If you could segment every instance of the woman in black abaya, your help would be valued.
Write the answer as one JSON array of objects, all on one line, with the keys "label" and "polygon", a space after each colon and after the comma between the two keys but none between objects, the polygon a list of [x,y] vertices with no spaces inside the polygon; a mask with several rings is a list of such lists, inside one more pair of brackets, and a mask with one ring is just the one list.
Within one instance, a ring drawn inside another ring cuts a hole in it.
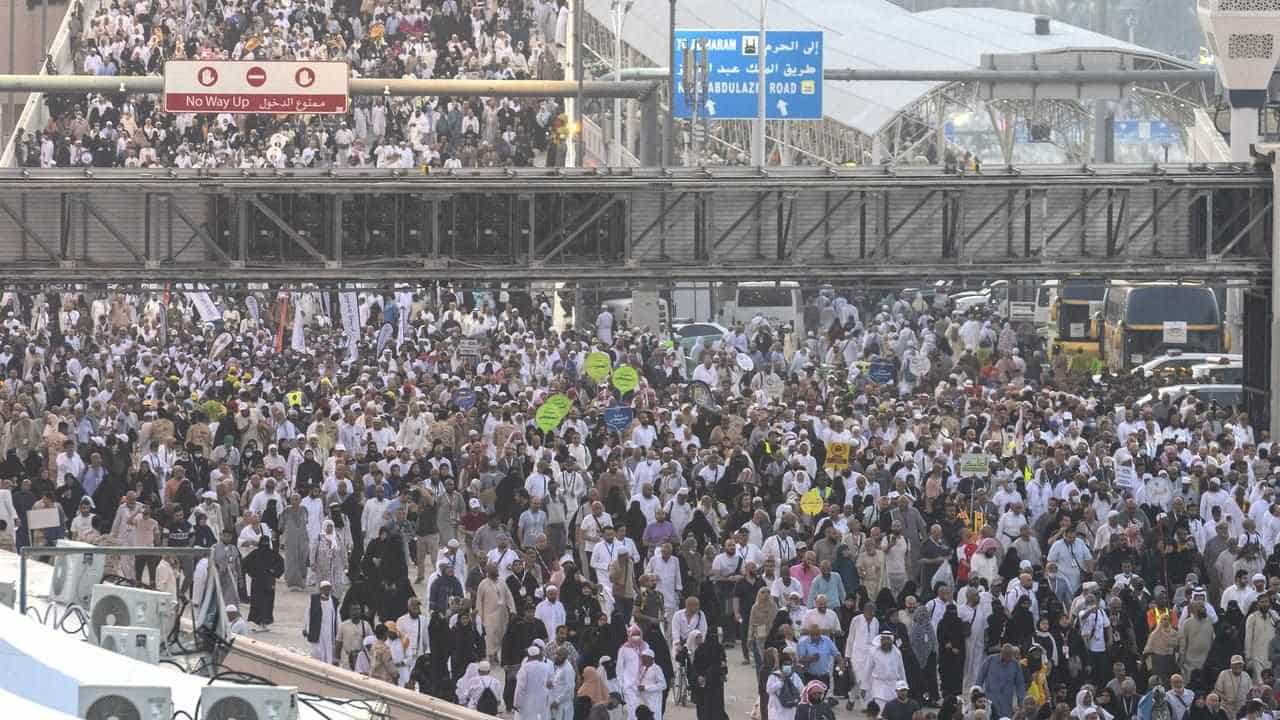
[{"label": "woman in black abaya", "polygon": [[463,675],[466,669],[471,663],[478,662],[485,659],[485,649],[484,642],[475,625],[470,611],[464,610],[458,613],[455,626],[451,629],[450,652],[452,679],[455,684]]},{"label": "woman in black abaya", "polygon": [[697,709],[697,720],[726,720],[724,692],[727,675],[727,658],[714,630],[706,636],[693,653],[689,668],[689,678]]},{"label": "woman in black abaya", "polygon": [[967,646],[966,642],[969,625],[960,619],[956,606],[949,603],[937,628],[938,665],[941,682],[941,694],[944,699],[961,695]]},{"label": "woman in black abaya", "polygon": [[242,566],[245,573],[251,580],[251,595],[248,621],[267,629],[274,621],[275,582],[284,572],[283,558],[272,548],[270,538],[264,535],[259,541],[259,545],[245,557]]}]

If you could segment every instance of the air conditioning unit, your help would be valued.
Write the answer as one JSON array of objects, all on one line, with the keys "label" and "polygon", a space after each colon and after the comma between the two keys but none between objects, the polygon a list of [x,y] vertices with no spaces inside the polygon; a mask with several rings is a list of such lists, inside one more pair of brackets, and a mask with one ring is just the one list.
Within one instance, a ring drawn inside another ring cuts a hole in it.
[{"label": "air conditioning unit", "polygon": [[14,582],[0,582],[0,604],[10,608],[14,608],[16,604],[16,592]]},{"label": "air conditioning unit", "polygon": [[172,691],[166,687],[151,686],[85,685],[79,689],[79,716],[85,720],[157,720],[162,718],[166,720],[173,715]]},{"label": "air conditioning unit", "polygon": [[159,662],[162,642],[161,631],[152,627],[110,626],[103,626],[100,632],[101,639],[99,645],[104,649],[144,662],[155,664]]},{"label": "air conditioning unit", "polygon": [[297,689],[292,687],[254,685],[212,685],[202,688],[200,703],[200,720],[296,720],[298,716],[296,695]]},{"label": "air conditioning unit", "polygon": [[153,628],[160,632],[161,636],[166,638],[173,625],[176,605],[176,597],[165,592],[147,590],[116,585],[100,584],[93,586],[91,596],[89,630],[90,641],[101,645],[102,629],[109,626],[123,626]]},{"label": "air conditioning unit", "polygon": [[[59,555],[55,557],[54,570],[51,582],[49,597],[52,601],[65,605],[76,605],[87,608],[91,599],[91,590],[94,585],[101,582],[104,576],[106,556],[101,554],[87,554]],[[56,547],[77,547],[94,548],[90,544],[68,540],[59,540]]]}]

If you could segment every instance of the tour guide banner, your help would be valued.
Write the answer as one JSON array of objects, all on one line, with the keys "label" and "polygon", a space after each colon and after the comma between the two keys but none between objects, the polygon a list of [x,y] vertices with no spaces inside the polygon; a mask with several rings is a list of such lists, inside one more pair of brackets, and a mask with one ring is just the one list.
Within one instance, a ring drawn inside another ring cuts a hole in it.
[{"label": "tour guide banner", "polygon": [[557,428],[568,414],[572,404],[572,400],[563,394],[556,394],[547,398],[538,409],[535,415],[535,422],[537,427],[544,432],[549,432]]}]

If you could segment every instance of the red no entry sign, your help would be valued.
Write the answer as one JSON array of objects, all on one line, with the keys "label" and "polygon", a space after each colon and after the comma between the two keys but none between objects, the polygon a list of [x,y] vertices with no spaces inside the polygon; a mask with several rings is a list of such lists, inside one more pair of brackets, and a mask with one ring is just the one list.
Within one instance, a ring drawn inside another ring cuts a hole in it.
[{"label": "red no entry sign", "polygon": [[267,76],[266,72],[261,66],[254,66],[247,71],[246,76],[246,82],[251,86],[256,87],[260,87],[266,82]]},{"label": "red no entry sign", "polygon": [[349,65],[341,62],[175,60],[165,63],[165,107],[168,112],[221,113],[313,114],[342,113],[348,110]]}]

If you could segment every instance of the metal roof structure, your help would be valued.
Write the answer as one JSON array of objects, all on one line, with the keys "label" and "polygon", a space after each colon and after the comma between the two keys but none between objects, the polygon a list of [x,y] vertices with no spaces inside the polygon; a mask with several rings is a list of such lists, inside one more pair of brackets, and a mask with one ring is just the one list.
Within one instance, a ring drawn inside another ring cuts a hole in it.
[{"label": "metal roof structure", "polygon": [[[769,28],[824,31],[824,68],[872,68],[958,70],[982,68],[984,56],[1047,54],[1080,52],[1117,54],[1117,67],[1187,68],[1186,62],[1115,38],[1060,22],[1051,22],[1049,35],[1036,35],[1033,14],[989,8],[945,8],[914,14],[887,0],[770,0],[767,20]],[[932,115],[919,112],[921,104],[955,83],[927,82],[827,82],[824,89],[825,117],[869,138],[891,129],[906,114],[921,120],[932,120]],[[657,66],[667,65],[669,0],[635,0],[624,27],[623,42]],[[677,4],[677,28],[751,29],[759,26],[758,5],[754,0],[680,0]],[[612,0],[584,0],[589,17],[608,29]]]}]

